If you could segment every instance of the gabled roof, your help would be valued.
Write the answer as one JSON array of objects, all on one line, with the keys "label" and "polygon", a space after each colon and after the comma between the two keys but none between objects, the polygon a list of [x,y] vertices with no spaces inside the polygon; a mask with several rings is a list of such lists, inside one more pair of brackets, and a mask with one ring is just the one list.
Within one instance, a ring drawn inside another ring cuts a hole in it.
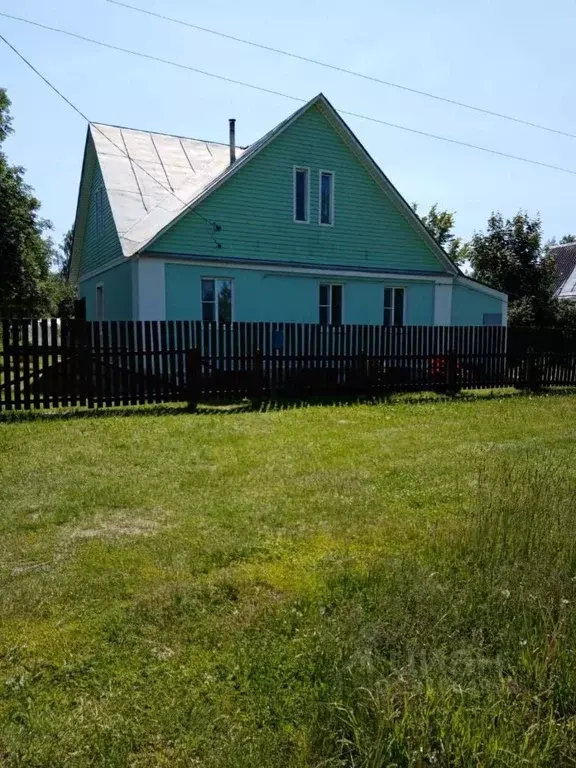
[{"label": "gabled roof", "polygon": [[236,148],[236,163],[229,165],[229,145],[134,130],[95,123],[89,127],[89,138],[93,142],[103,175],[114,219],[125,257],[131,256],[143,251],[177,221],[197,206],[256,156],[302,115],[314,106],[318,107],[328,121],[350,148],[398,210],[420,233],[447,272],[458,275],[462,274],[424,225],[412,208],[396,189],[323,94],[318,94],[248,148]]},{"label": "gabled roof", "polygon": [[569,243],[550,247],[549,252],[553,257],[555,262],[557,274],[554,288],[556,296],[576,294],[576,242]]},{"label": "gabled roof", "polygon": [[[91,124],[89,130],[101,168],[113,216],[125,257],[131,256],[190,205],[229,165],[229,145],[136,130],[101,124]],[[245,149],[237,148],[237,157],[242,155]]]}]

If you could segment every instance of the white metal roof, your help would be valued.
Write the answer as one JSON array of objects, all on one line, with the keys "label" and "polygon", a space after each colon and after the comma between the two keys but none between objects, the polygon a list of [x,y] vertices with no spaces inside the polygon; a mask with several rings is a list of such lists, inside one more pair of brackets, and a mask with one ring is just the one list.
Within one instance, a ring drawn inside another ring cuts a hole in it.
[{"label": "white metal roof", "polygon": [[[125,257],[133,255],[159,231],[165,227],[186,208],[219,176],[230,167],[229,145],[100,124],[91,124],[90,133],[94,143],[117,230]],[[236,147],[236,157],[240,158],[246,149]]]}]

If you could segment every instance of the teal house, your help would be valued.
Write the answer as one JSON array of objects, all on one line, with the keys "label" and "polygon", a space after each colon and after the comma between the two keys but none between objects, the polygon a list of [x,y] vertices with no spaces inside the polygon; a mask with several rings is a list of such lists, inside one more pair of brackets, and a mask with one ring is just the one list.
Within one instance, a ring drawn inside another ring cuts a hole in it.
[{"label": "teal house", "polygon": [[456,267],[328,101],[321,93],[251,146],[236,147],[234,121],[230,121],[229,145],[91,123],[88,129],[74,233],[71,276],[86,304],[88,320],[177,320],[256,321],[340,324],[416,325],[505,325],[507,321],[507,296],[467,277]]}]

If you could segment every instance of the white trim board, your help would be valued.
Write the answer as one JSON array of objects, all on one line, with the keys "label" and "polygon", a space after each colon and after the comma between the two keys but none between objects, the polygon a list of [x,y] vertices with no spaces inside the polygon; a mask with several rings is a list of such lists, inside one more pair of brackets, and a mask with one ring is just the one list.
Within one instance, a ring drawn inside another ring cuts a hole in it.
[{"label": "white trim board", "polygon": [[366,280],[388,280],[444,283],[452,285],[454,278],[449,276],[404,273],[378,272],[369,273],[352,269],[340,269],[305,267],[291,267],[279,264],[278,266],[267,263],[260,264],[256,263],[250,264],[243,262],[236,263],[232,260],[214,262],[208,258],[204,260],[173,257],[158,255],[145,254],[139,257],[139,261],[160,261],[167,264],[176,264],[215,269],[241,269],[264,272],[268,274],[282,273],[292,275],[319,276],[327,279],[334,276],[339,277],[349,277],[362,278]]}]

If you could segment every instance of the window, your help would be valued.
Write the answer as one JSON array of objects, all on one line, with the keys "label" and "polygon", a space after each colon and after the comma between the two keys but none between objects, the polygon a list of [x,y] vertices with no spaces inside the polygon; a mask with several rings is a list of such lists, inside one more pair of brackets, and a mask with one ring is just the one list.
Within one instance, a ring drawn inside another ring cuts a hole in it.
[{"label": "window", "polygon": [[309,219],[309,173],[308,169],[302,168],[294,168],[294,221],[304,223],[308,223]]},{"label": "window", "polygon": [[232,322],[232,279],[222,279],[202,278],[201,283],[202,315],[203,321]]},{"label": "window", "polygon": [[333,192],[334,180],[334,173],[321,170],[319,181],[319,223],[323,225],[332,225],[334,216],[334,196]]},{"label": "window", "polygon": [[319,323],[325,325],[338,325],[342,323],[342,285],[320,284],[319,297]]},{"label": "window", "polygon": [[104,191],[102,186],[99,186],[96,192],[95,201],[95,225],[97,239],[98,238],[102,237],[104,228],[103,211]]},{"label": "window", "polygon": [[405,288],[386,288],[384,291],[384,311],[383,324],[386,326],[404,326],[405,295]]},{"label": "window", "polygon": [[483,316],[483,326],[502,326],[502,313],[484,313]]},{"label": "window", "polygon": [[104,288],[102,284],[96,285],[96,320],[100,322],[104,320]]}]

